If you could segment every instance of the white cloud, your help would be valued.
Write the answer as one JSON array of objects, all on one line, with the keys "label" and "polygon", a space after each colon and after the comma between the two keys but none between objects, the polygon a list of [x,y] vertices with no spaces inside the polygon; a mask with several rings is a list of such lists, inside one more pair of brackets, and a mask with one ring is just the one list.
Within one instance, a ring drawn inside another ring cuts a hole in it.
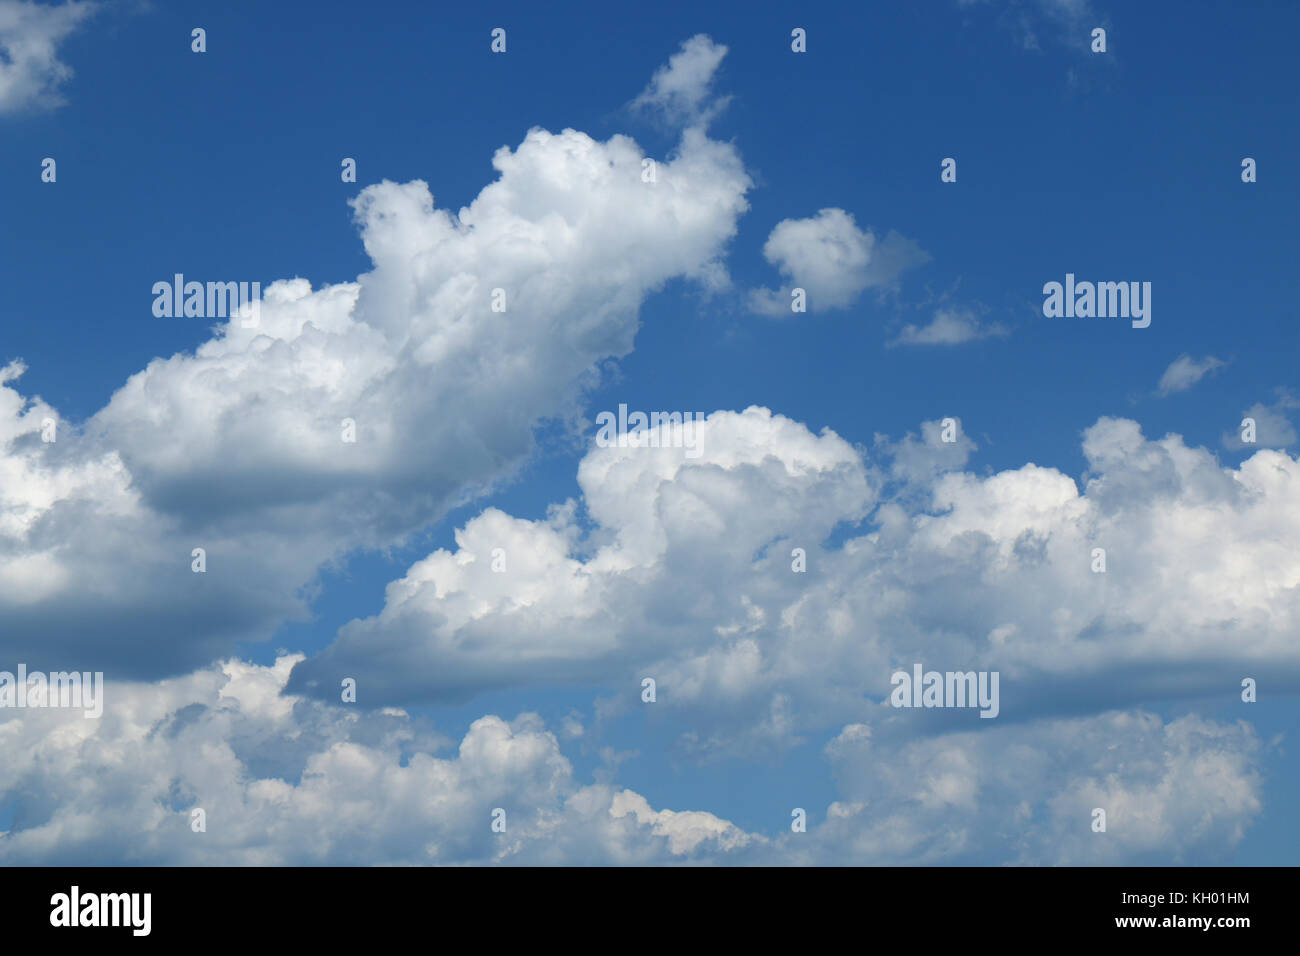
[{"label": "white cloud", "polygon": [[[534,523],[489,509],[458,532],[456,552],[436,551],[391,585],[381,615],[346,626],[330,649],[297,667],[293,687],[334,688],[342,674],[362,675],[377,702],[444,699],[489,688],[590,683],[612,688],[608,715],[636,704],[643,675],[658,681],[662,719],[680,719],[680,747],[696,758],[786,749],[802,735],[848,722],[877,724],[896,667],[1001,671],[1003,720],[1106,710],[1192,697],[1234,701],[1239,678],[1266,668],[1279,687],[1300,686],[1300,650],[1292,638],[1300,623],[1300,460],[1263,449],[1233,470],[1173,435],[1151,442],[1131,420],[1102,419],[1084,433],[1083,450],[1090,467],[1083,486],[1055,469],[1031,464],[982,476],[961,471],[973,442],[942,443],[938,421],[924,424],[921,439],[876,442],[891,464],[869,464],[832,432],[816,437],[794,422],[755,408],[709,415],[696,460],[675,449],[593,448],[578,470],[592,531],[584,537],[571,504]],[[868,525],[835,548],[826,544],[833,528],[858,522],[893,483]],[[949,729],[971,713],[944,711],[925,732]],[[509,556],[506,574],[493,574],[488,555],[499,546]],[[807,573],[792,572],[792,549],[805,549]],[[1106,549],[1107,572],[1093,572],[1094,548]]]},{"label": "white cloud", "polygon": [[[6,648],[35,666],[103,669],[117,676],[175,674],[229,653],[234,641],[266,638],[284,621],[306,615],[306,592],[321,566],[359,548],[387,548],[515,473],[534,452],[534,428],[547,418],[575,419],[600,363],[631,351],[643,299],[676,276],[716,285],[751,182],[734,148],[688,128],[651,185],[641,181],[643,152],[621,134],[601,143],[580,132],[532,129],[516,149],[500,148],[492,159],[499,177],[459,212],[436,208],[425,182],[381,183],[365,188],[354,204],[363,242],[375,267],[356,281],[314,290],[304,278],[268,284],[257,329],[232,320],[193,353],[155,360],[131,378],[84,427],[60,421],[57,443],[40,442],[41,421],[58,411],[17,391],[15,364],[0,383],[0,498],[0,612],[10,624]],[[207,549],[207,573],[191,573],[191,550]],[[345,417],[356,421],[356,444],[340,441]],[[495,288],[505,290],[507,313],[490,311]]]},{"label": "white cloud", "polygon": [[1206,375],[1223,366],[1225,362],[1211,355],[1199,360],[1185,354],[1175,359],[1162,375],[1158,387],[1159,394],[1165,395],[1188,390],[1202,380]]},{"label": "white cloud", "polygon": [[807,308],[811,312],[848,308],[867,288],[891,288],[902,272],[929,259],[916,243],[892,231],[882,239],[869,230],[859,229],[852,215],[839,208],[826,208],[812,218],[783,220],[774,227],[764,247],[764,256],[788,280],[779,290],[761,289],[751,293],[750,306],[754,311],[775,317],[791,316],[791,293],[794,288],[803,288],[807,295]]},{"label": "white cloud", "polygon": [[53,108],[65,102],[59,88],[73,75],[73,70],[58,58],[57,46],[95,11],[96,4],[84,2],[68,2],[55,6],[12,0],[0,0],[0,113]]},{"label": "white cloud", "polygon": [[[704,616],[702,637],[751,618],[742,600],[754,553],[773,541],[800,534],[811,544],[824,538],[841,519],[864,515],[872,495],[853,448],[831,432],[815,437],[797,423],[755,407],[741,413],[717,412],[700,427],[697,460],[674,448],[594,448],[577,472],[586,510],[598,529],[581,557],[573,507],[555,509],[547,522],[526,521],[489,508],[456,533],[457,552],[436,551],[390,585],[381,615],[347,625],[332,648],[297,668],[294,687],[333,687],[336,673],[362,674],[376,701],[469,695],[481,688],[534,681],[565,682],[621,676],[632,661],[658,658],[668,645],[690,654],[696,645],[681,628],[687,619]],[[746,694],[746,652],[742,633],[717,663],[699,661],[700,675],[687,678],[701,689],[717,683],[725,694]],[[506,554],[506,573],[493,572],[490,553],[500,547]],[[761,500],[764,520],[756,522],[751,508]],[[679,700],[696,696],[678,687]]]}]

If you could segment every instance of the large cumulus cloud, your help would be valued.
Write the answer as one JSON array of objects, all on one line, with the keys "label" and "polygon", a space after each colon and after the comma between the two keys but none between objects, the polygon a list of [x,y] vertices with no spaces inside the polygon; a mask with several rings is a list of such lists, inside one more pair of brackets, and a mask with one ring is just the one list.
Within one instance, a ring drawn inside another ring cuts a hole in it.
[{"label": "large cumulus cloud", "polygon": [[[655,182],[642,182],[642,150],[625,135],[599,142],[578,131],[530,130],[516,149],[501,147],[492,160],[499,177],[459,212],[436,207],[425,182],[381,183],[364,189],[354,204],[362,239],[375,268],[355,281],[313,290],[303,278],[268,285],[255,328],[234,317],[194,352],[153,360],[86,423],[59,422],[56,442],[41,441],[41,427],[58,412],[17,389],[21,365],[10,365],[0,381],[0,469],[5,520],[0,527],[0,613],[10,621],[0,648],[35,667],[108,669],[121,676],[175,674],[228,652],[235,641],[263,639],[286,619],[305,615],[304,591],[323,565],[359,548],[390,547],[464,501],[511,477],[534,450],[534,429],[545,420],[574,418],[600,363],[631,351],[643,300],[673,277],[726,282],[720,259],[744,209],[750,181],[735,149],[688,125],[673,155],[661,158]],[[191,573],[191,551],[206,549],[207,572]],[[355,421],[356,442],[343,442],[344,419]]]}]

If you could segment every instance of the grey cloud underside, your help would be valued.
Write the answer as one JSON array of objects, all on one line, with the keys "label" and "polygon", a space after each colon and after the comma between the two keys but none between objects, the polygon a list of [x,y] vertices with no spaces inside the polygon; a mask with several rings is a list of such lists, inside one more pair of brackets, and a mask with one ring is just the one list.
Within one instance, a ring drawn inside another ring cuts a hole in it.
[{"label": "grey cloud underside", "polygon": [[[591,783],[579,780],[555,737],[535,715],[480,718],[455,742],[403,714],[349,710],[286,696],[281,692],[295,656],[267,668],[234,661],[169,681],[114,685],[115,705],[95,722],[63,710],[0,714],[7,758],[0,766],[0,795],[14,822],[0,837],[0,861],[10,864],[308,865],[505,863],[552,864],[1064,863],[1217,862],[1231,850],[1260,808],[1260,744],[1248,728],[1187,717],[1167,722],[1141,710],[967,730],[907,740],[883,740],[864,724],[847,724],[825,748],[841,795],[828,806],[808,806],[808,833],[789,833],[790,808],[773,806],[771,827],[750,833],[708,812],[655,809],[644,796],[610,783],[608,768]],[[1100,840],[1088,827],[1095,806],[1108,809],[1108,833]],[[489,825],[494,808],[506,810],[507,832],[495,835]],[[191,828],[195,809],[204,810],[206,831]]]}]

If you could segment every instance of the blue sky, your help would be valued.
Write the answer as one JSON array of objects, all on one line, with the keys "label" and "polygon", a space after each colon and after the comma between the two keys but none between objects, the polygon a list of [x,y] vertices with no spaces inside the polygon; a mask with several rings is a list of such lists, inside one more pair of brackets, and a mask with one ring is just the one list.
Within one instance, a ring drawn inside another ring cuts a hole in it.
[{"label": "blue sky", "polygon": [[[412,839],[441,847],[423,862],[495,860],[486,811],[513,794],[524,862],[776,862],[1292,864],[1299,831],[1289,812],[1300,792],[1288,742],[1300,727],[1296,424],[1296,69],[1291,48],[1300,10],[1284,3],[1113,6],[1091,0],[972,0],[862,6],[500,5],[485,13],[396,4],[75,4],[64,29],[53,6],[0,2],[0,42],[33,85],[0,87],[0,253],[6,290],[0,367],[21,359],[19,426],[0,429],[16,529],[0,542],[0,614],[11,618],[0,664],[103,670],[138,694],[164,679],[158,721],[201,702],[194,747],[228,747],[233,769],[207,802],[248,808],[261,778],[300,788],[352,746],[399,778],[412,751],[449,759],[487,715],[539,714],[494,767],[521,775],[453,805],[484,832],[471,839],[424,803],[429,832],[371,831],[343,818],[327,862],[391,862]],[[268,331],[288,356],[282,376],[243,339],[205,370],[193,355],[225,320],[153,317],[151,286],[179,272],[191,279],[362,285],[354,320],[389,336],[385,348],[317,319],[339,345]],[[9,859],[100,862],[259,861],[245,833],[195,846],[188,827],[140,820],[149,784],[101,817],[144,833],[138,852],[80,837],[66,823],[80,806],[53,798],[38,726],[0,788]],[[525,627],[436,561],[415,606],[386,610],[385,591],[491,508],[531,525],[516,530],[543,555],[548,508],[572,499],[571,578],[559,563],[504,575],[539,616]],[[648,469],[600,505],[578,468],[600,469],[593,420],[623,402],[631,409],[738,413],[711,426],[702,469],[652,484],[648,455],[610,466]],[[524,148],[531,128],[579,131],[614,158],[611,137],[628,136],[682,198],[643,222],[634,195],[599,182],[562,195],[571,233],[560,239],[541,183],[577,174],[547,144]],[[1004,669],[1002,718],[879,712],[893,666]],[[573,767],[541,788],[569,828],[588,785],[635,792],[654,809],[619,838],[546,837],[520,755],[551,747]],[[1045,318],[1042,285],[1070,273],[1080,280],[1151,282],[1153,320]],[[432,216],[396,184],[419,182],[453,215],[502,174],[491,162],[503,146],[521,161],[508,195],[475,207],[482,244],[428,246]],[[523,303],[525,328],[474,335],[491,313],[452,312],[458,273],[486,288],[579,290],[566,307]],[[297,423],[343,394],[383,446],[361,465],[298,436]],[[190,597],[189,544],[166,577],[160,555],[174,541],[218,540],[248,560],[208,595]],[[1117,541],[1101,599],[1058,564],[1076,529]],[[128,721],[103,731],[143,749],[181,793],[174,815],[204,803],[204,775],[134,737]],[[838,266],[808,244],[829,224],[821,210],[842,211],[869,264]],[[221,662],[235,657],[249,686],[237,727],[217,726]],[[267,684],[282,650],[305,657],[280,700],[302,700],[291,734]],[[295,817],[267,845],[270,862],[310,860]],[[37,398],[56,410],[62,432],[54,450],[32,441]],[[904,331],[942,320],[971,340],[909,345]],[[788,302],[790,286],[808,287],[807,314],[766,314],[759,289]],[[356,706],[317,690],[363,660]],[[796,544],[816,550],[802,599],[783,556]],[[699,98],[691,109],[654,94],[661,67]],[[70,75],[12,53],[41,34]],[[1032,784],[980,768],[1036,752]],[[1114,826],[1094,835],[1072,807],[1109,801]],[[816,604],[835,641],[780,620]],[[1089,493],[1085,517],[1032,464]],[[661,702],[642,704],[639,678],[658,666]],[[93,491],[118,455],[122,498]],[[1025,634],[1012,660],[985,622]],[[492,363],[518,346],[523,388]],[[961,421],[957,448],[935,444],[939,420]],[[1261,422],[1255,446],[1231,440],[1248,413]],[[780,562],[731,552],[780,540]],[[789,420],[789,430],[738,414],[753,405]],[[503,280],[516,253],[539,284]],[[790,807],[807,808],[809,834],[790,834]],[[752,652],[759,663],[740,690],[731,677]],[[628,302],[599,264],[630,275]],[[1260,680],[1259,702],[1240,701],[1244,676]],[[890,248],[914,250],[908,268],[887,265]],[[572,330],[589,315],[606,316],[590,338]],[[807,30],[807,53],[790,51],[792,28]],[[206,29],[207,52],[190,51],[191,28]],[[508,31],[504,55],[488,50],[496,26]],[[943,158],[957,159],[957,182],[940,182]],[[1088,49],[1093,27],[1106,29],[1106,53]],[[408,690],[367,693],[400,673]],[[1242,158],[1257,160],[1258,182],[1241,181]],[[57,160],[57,182],[41,182],[42,158]],[[356,159],[357,182],[340,181],[342,158]],[[537,658],[517,634],[550,644]],[[778,242],[783,221],[805,230]]]}]

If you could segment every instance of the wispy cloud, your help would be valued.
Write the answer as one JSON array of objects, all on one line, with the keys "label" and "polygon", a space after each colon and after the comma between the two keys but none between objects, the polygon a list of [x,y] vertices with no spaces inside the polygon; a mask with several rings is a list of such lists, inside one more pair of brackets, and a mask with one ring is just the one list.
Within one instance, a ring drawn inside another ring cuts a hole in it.
[{"label": "wispy cloud", "polygon": [[1208,356],[1202,359],[1195,359],[1184,353],[1172,362],[1162,375],[1158,387],[1159,394],[1165,396],[1190,389],[1210,373],[1225,365],[1223,361],[1213,356]]},{"label": "wispy cloud", "polygon": [[1000,323],[981,324],[972,311],[960,309],[940,309],[935,312],[931,321],[923,325],[906,324],[890,345],[929,345],[934,346],[957,345],[992,337],[1005,337],[1009,330]]},{"label": "wispy cloud", "polygon": [[703,34],[698,34],[683,42],[680,51],[670,57],[668,63],[657,70],[648,85],[631,104],[632,109],[657,112],[675,125],[704,126],[726,106],[731,97],[715,97],[712,92],[713,79],[729,49]]}]

